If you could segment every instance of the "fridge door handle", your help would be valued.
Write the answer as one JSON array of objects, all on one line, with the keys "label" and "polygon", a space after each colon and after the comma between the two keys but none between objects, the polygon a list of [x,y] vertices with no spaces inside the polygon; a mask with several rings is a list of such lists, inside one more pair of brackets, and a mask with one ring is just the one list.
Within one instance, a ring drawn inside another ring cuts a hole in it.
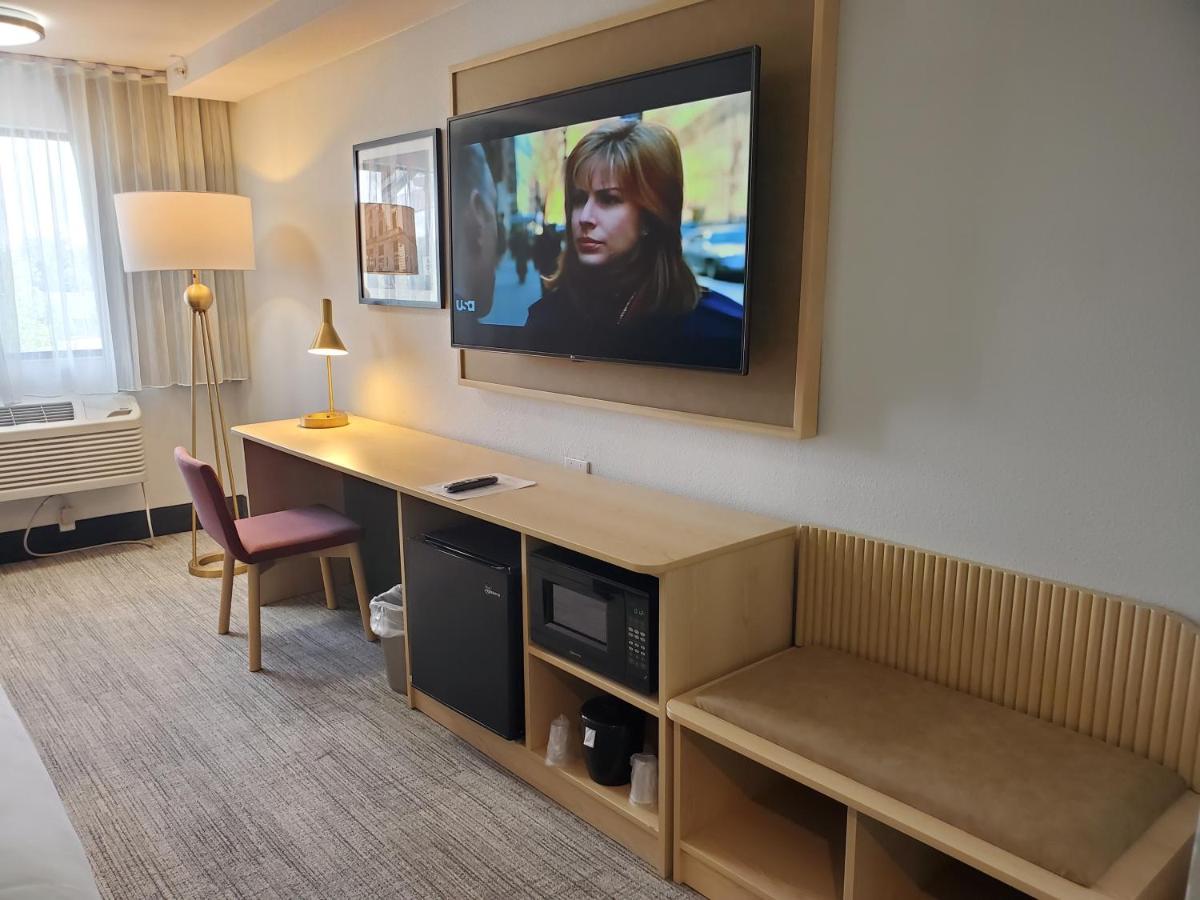
[{"label": "fridge door handle", "polygon": [[431,540],[426,536],[421,540],[433,550],[456,558],[500,572],[507,572],[511,570],[509,566],[492,562],[469,554],[450,546]]}]

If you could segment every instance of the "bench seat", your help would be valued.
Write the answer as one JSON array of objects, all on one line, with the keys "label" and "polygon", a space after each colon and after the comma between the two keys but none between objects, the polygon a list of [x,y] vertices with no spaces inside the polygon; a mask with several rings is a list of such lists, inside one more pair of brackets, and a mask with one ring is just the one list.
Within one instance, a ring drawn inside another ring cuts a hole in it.
[{"label": "bench seat", "polygon": [[794,648],[695,692],[690,702],[706,712],[909,805],[1078,884],[1091,885],[1188,790],[1183,778],[1166,768],[1095,739],[893,669],[818,645]]}]

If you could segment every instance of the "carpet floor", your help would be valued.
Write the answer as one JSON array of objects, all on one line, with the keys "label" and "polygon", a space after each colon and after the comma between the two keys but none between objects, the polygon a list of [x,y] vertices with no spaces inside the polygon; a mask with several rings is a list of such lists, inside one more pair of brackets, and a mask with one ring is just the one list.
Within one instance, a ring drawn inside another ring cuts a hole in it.
[{"label": "carpet floor", "polygon": [[219,582],[187,575],[188,536],[175,534],[149,548],[110,548],[0,567],[0,681],[27,726],[88,852],[102,895],[117,898],[190,898],[695,897],[661,878],[639,859],[499,767],[424,715],[413,711],[385,685],[381,648],[365,642],[353,603],[331,613],[316,595],[263,608],[264,672],[254,675],[246,670],[245,578],[238,578],[230,635],[216,635]]}]

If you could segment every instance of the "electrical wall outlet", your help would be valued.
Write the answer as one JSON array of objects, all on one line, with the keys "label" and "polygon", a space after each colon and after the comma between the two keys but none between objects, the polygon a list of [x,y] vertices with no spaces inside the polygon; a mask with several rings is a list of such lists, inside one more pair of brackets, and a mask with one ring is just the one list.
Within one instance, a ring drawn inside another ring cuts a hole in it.
[{"label": "electrical wall outlet", "polygon": [[591,473],[591,462],[586,460],[567,456],[564,459],[564,465],[568,468],[574,469],[589,474]]},{"label": "electrical wall outlet", "polygon": [[60,532],[67,532],[75,530],[76,524],[75,511],[70,505],[65,505],[60,508],[58,516],[58,524]]}]

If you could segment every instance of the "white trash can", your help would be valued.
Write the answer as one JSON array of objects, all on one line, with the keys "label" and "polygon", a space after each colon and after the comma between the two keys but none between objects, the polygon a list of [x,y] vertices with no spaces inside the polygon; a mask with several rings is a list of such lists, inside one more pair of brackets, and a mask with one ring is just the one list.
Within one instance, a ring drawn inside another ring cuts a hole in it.
[{"label": "white trash can", "polygon": [[397,585],[370,601],[370,622],[372,630],[378,635],[384,655],[387,682],[393,691],[407,695],[408,691],[407,675],[408,669],[405,649],[404,624],[404,594],[402,585]]}]

